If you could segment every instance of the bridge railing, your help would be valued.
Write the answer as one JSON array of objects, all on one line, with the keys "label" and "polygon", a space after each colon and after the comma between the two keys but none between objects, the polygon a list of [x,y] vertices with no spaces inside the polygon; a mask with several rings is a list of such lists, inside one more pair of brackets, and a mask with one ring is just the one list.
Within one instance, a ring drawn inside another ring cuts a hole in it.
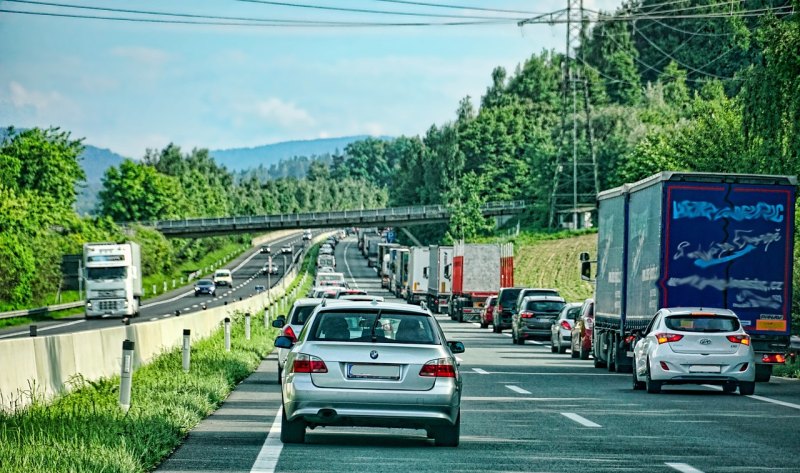
[{"label": "bridge railing", "polygon": [[[378,209],[352,210],[269,215],[210,218],[196,218],[176,220],[150,221],[144,224],[160,229],[175,229],[248,224],[252,225],[265,224],[277,224],[289,222],[310,221],[341,221],[350,220],[359,221],[370,218],[389,217],[395,217],[446,216],[451,210],[445,205],[426,205],[424,206],[409,206]],[[527,201],[512,201],[508,202],[490,202],[482,206],[483,212],[491,212],[521,210],[527,207]]]}]

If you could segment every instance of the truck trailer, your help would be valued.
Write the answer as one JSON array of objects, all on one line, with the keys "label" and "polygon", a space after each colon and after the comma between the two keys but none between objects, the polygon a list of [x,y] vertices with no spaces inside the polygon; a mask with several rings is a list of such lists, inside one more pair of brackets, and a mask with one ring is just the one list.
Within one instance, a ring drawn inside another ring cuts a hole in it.
[{"label": "truck trailer", "polygon": [[500,288],[513,286],[513,245],[509,243],[500,245],[496,244],[467,244],[460,242],[454,245],[454,253],[451,276],[452,284],[452,292],[449,308],[449,312],[451,319],[461,322],[478,318],[488,297],[498,294]]},{"label": "truck trailer", "polygon": [[85,318],[101,317],[106,315],[128,317],[139,316],[140,300],[143,294],[142,281],[140,246],[134,242],[125,243],[84,243],[83,251],[86,295]]},{"label": "truck trailer", "polygon": [[445,246],[431,245],[429,248],[429,262],[427,272],[428,281],[427,296],[427,304],[429,309],[435,313],[446,313],[451,293],[452,284],[450,279],[445,276],[445,269],[452,264],[453,256],[453,246]]},{"label": "truck trailer", "polygon": [[406,295],[406,301],[410,304],[414,304],[419,305],[426,297],[428,285],[428,280],[429,248],[416,246],[409,249],[408,279]]},{"label": "truck trailer", "polygon": [[[592,337],[592,353],[596,366],[628,373],[632,368],[632,346],[659,309],[669,307],[701,307],[730,309],[735,312],[751,337],[757,364],[756,381],[768,381],[774,364],[783,363],[790,341],[795,194],[796,178],[783,176],[701,173],[662,172],[635,183],[604,191],[598,195],[598,251],[596,263],[595,316]],[[591,279],[591,261],[585,252],[581,257],[581,274],[584,279]]]}]

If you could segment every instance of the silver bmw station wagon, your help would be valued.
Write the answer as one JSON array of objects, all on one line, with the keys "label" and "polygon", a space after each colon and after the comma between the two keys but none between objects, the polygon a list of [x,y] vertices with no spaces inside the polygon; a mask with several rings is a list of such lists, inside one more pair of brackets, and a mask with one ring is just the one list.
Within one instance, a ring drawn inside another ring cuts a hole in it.
[{"label": "silver bmw station wagon", "polygon": [[275,346],[290,349],[283,372],[281,440],[285,443],[304,443],[306,429],[324,426],[345,426],[424,429],[437,446],[458,446],[460,434],[460,405],[462,382],[454,354],[464,352],[463,342],[447,341],[439,324],[429,312],[416,306],[395,303],[342,301],[337,303],[318,306],[304,327],[295,343],[288,337],[277,337]]}]

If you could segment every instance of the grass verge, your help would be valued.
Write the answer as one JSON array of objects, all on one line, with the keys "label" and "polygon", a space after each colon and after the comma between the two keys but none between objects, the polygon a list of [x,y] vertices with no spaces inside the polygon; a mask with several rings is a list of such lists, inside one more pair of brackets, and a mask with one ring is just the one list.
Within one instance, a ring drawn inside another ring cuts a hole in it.
[{"label": "grass verge", "polygon": [[[119,377],[92,382],[78,378],[71,380],[74,390],[48,403],[38,399],[25,409],[10,413],[0,412],[0,470],[5,473],[78,471],[83,472],[142,472],[151,470],[176,448],[191,429],[219,406],[240,381],[249,376],[272,350],[277,330],[257,322],[261,318],[253,317],[250,341],[245,340],[243,314],[235,314],[232,325],[232,352],[224,352],[224,333],[220,328],[212,336],[193,345],[191,372],[183,373],[180,347],[164,353],[151,363],[137,370],[133,375],[132,406],[126,414],[118,407]],[[289,286],[288,293],[297,286],[299,298],[310,288],[313,277],[302,278],[302,272]],[[306,255],[303,268],[313,271],[317,250],[317,246]]]},{"label": "grass verge", "polygon": [[773,375],[778,376],[792,378],[800,378],[800,358],[787,357],[787,362],[783,365],[778,365],[773,368]]}]

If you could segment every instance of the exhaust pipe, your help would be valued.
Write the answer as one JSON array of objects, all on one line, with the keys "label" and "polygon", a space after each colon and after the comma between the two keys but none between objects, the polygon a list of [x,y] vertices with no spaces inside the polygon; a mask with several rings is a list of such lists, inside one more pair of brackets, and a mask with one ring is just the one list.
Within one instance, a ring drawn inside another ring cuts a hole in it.
[{"label": "exhaust pipe", "polygon": [[336,417],[337,415],[336,411],[333,409],[325,408],[327,409],[320,409],[318,412],[318,416],[323,419],[326,420],[330,420]]}]

